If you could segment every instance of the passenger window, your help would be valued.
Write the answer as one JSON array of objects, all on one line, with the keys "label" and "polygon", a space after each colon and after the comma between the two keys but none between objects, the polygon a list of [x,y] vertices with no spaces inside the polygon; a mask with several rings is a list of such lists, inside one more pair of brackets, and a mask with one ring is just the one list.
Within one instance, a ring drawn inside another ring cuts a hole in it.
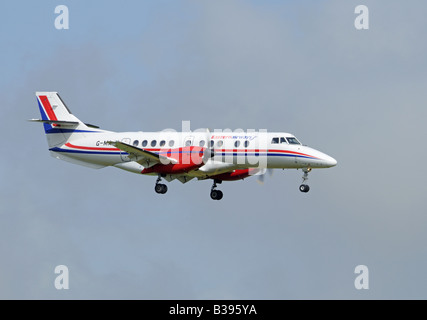
[{"label": "passenger window", "polygon": [[187,140],[185,143],[185,146],[191,146],[191,140]]},{"label": "passenger window", "polygon": [[281,145],[282,143],[287,144],[286,139],[283,137],[280,138],[280,141]]},{"label": "passenger window", "polygon": [[204,147],[205,143],[205,140],[200,140],[199,145],[200,147]]},{"label": "passenger window", "polygon": [[247,148],[249,146],[249,142],[247,139],[244,143],[244,147]]},{"label": "passenger window", "polygon": [[174,145],[174,140],[170,140],[169,143],[169,147],[173,147]]},{"label": "passenger window", "polygon": [[161,147],[165,146],[166,142],[167,141],[163,140],[161,141],[160,142],[160,147]]},{"label": "passenger window", "polygon": [[139,141],[137,140],[136,139],[133,143],[133,146],[137,147],[139,145]]},{"label": "passenger window", "polygon": [[238,148],[240,146],[240,142],[238,139],[237,142],[236,140],[234,144],[235,148]]},{"label": "passenger window", "polygon": [[217,143],[217,147],[222,147],[223,145],[223,141],[221,140],[220,139]]},{"label": "passenger window", "polygon": [[152,140],[151,142],[151,146],[154,147],[156,146],[157,141],[156,140]]},{"label": "passenger window", "polygon": [[279,138],[278,137],[274,137],[274,139],[273,137],[271,143],[274,144],[278,144],[279,142]]},{"label": "passenger window", "polygon": [[212,139],[210,142],[210,147],[212,148],[214,146],[214,142]]},{"label": "passenger window", "polygon": [[142,143],[142,147],[146,147],[148,143],[147,139],[146,141],[145,139]]}]

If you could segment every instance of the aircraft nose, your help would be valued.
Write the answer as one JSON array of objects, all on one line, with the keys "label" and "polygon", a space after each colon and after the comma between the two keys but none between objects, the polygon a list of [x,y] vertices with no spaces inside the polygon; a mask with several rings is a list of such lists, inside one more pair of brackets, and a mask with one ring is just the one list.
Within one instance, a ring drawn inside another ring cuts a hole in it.
[{"label": "aircraft nose", "polygon": [[326,156],[324,159],[326,166],[331,167],[332,167],[337,165],[337,161],[333,158],[329,156]]}]

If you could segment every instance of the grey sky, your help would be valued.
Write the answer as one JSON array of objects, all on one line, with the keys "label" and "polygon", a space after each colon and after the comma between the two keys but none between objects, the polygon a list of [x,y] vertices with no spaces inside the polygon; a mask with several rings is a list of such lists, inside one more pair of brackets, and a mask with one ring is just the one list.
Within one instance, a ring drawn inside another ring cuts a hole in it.
[{"label": "grey sky", "polygon": [[[8,2],[0,12],[2,120],[1,132],[5,146],[0,168],[0,299],[256,299],[350,299],[427,298],[426,211],[423,182],[426,170],[420,161],[427,155],[424,146],[427,92],[425,1],[362,1],[370,10],[370,30],[358,31],[354,28],[354,9],[361,1],[133,1],[105,3],[101,1],[76,1]],[[192,128],[264,129],[294,133],[301,141],[338,159],[338,167],[310,172],[308,195],[298,192],[302,171],[277,169],[260,187],[255,178],[220,185],[225,197],[220,202],[209,199],[210,181],[172,182],[166,195],[154,194],[154,179],[111,168],[94,170],[50,158],[42,127],[24,120],[39,117],[34,91],[58,91],[74,114],[84,121],[115,131],[154,131],[170,128],[180,129],[182,119],[191,121]],[[359,291],[354,288],[354,268],[361,263],[369,267],[371,289]],[[70,271],[70,289],[59,291],[53,286],[55,265],[66,264]],[[54,8],[63,3],[70,9],[70,29],[61,31],[54,29]]]}]

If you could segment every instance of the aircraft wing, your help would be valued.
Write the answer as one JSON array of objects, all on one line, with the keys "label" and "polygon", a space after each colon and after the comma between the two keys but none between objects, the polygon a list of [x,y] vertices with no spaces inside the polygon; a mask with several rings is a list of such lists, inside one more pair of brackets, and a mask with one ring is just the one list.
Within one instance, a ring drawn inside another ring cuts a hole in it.
[{"label": "aircraft wing", "polygon": [[116,141],[109,141],[108,143],[114,146],[119,149],[128,153],[130,159],[146,167],[149,167],[155,164],[173,164],[177,163],[177,160],[167,157],[160,155],[156,153],[139,148],[122,142]]}]

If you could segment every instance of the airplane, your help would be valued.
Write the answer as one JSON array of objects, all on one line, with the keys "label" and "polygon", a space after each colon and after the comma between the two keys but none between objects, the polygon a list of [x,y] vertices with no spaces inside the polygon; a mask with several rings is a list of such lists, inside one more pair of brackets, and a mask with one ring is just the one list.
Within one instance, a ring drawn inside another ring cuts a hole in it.
[{"label": "airplane", "polygon": [[195,178],[199,180],[213,179],[210,196],[214,200],[220,200],[224,197],[222,191],[217,189],[217,185],[225,181],[241,180],[254,175],[261,175],[271,169],[303,169],[302,183],[298,189],[305,194],[311,189],[305,182],[308,178],[308,173],[313,169],[333,167],[338,163],[333,157],[302,144],[293,134],[282,132],[270,132],[262,131],[212,132],[208,129],[178,132],[171,130],[155,132],[115,132],[104,130],[95,125],[84,123],[72,114],[57,92],[35,92],[42,119],[31,119],[27,121],[43,123],[50,153],[54,158],[97,169],[110,166],[138,174],[157,176],[154,191],[159,194],[165,194],[168,189],[166,184],[160,182],[164,179],[169,182],[175,180],[185,183]]}]

